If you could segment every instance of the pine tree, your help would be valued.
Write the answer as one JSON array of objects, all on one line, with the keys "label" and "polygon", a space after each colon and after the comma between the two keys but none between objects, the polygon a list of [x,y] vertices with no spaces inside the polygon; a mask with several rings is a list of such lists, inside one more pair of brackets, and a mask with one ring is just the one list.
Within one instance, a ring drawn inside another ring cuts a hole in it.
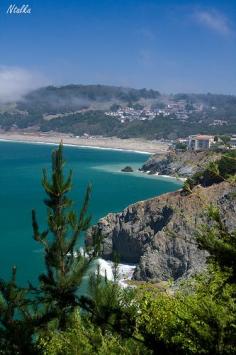
[{"label": "pine tree", "polygon": [[36,354],[33,347],[33,341],[34,327],[32,313],[31,301],[29,297],[28,288],[19,287],[16,282],[16,267],[12,267],[12,279],[8,282],[1,279],[0,282],[0,354],[30,354]]},{"label": "pine tree", "polygon": [[88,206],[92,187],[88,185],[82,207],[78,216],[71,208],[72,204],[72,200],[68,197],[72,184],[72,172],[65,178],[63,172],[64,166],[62,142],[58,149],[52,153],[52,166],[51,179],[48,178],[48,174],[45,169],[43,172],[42,184],[47,195],[47,199],[43,200],[48,209],[47,222],[48,228],[40,233],[35,211],[32,211],[32,222],[34,234],[34,239],[44,246],[46,271],[39,276],[40,285],[38,289],[31,286],[31,290],[38,296],[38,302],[45,306],[45,310],[44,319],[48,318],[57,320],[57,328],[64,329],[68,317],[79,304],[79,300],[77,292],[83,277],[89,266],[94,258],[99,247],[95,244],[95,249],[87,255],[84,252],[77,249],[77,242],[82,232],[86,231],[89,226],[91,217],[88,213]]},{"label": "pine tree", "polygon": [[12,279],[8,282],[0,279],[0,354],[38,354],[34,343],[40,333],[53,321],[53,329],[65,329],[68,320],[80,303],[78,292],[82,279],[91,263],[100,252],[101,234],[92,236],[92,242],[90,248],[86,248],[84,252],[77,249],[77,242],[82,233],[88,228],[91,218],[88,212],[88,208],[91,191],[91,185],[87,187],[86,194],[79,215],[72,210],[72,201],[68,196],[72,186],[72,171],[65,179],[64,172],[63,148],[62,143],[52,154],[52,171],[50,179],[46,170],[43,170],[42,184],[47,195],[44,202],[48,209],[47,220],[48,228],[40,233],[35,211],[32,211],[32,222],[34,239],[43,246],[45,258],[45,271],[39,277],[39,285],[35,287],[30,283],[28,287],[23,288],[16,284],[16,267],[12,268]]},{"label": "pine tree", "polygon": [[[119,258],[115,252],[113,255],[113,263],[112,267],[113,279],[108,281],[106,273],[104,278],[100,272],[100,266],[98,265],[96,273],[90,275],[89,286],[89,296],[82,296],[80,301],[83,308],[87,312],[88,318],[92,323],[100,328],[105,335],[106,331],[115,333],[124,338],[129,338],[135,340],[137,340],[134,334],[136,321],[134,315],[136,312],[137,305],[133,302],[135,294],[135,290],[131,288],[123,289],[119,283]],[[140,339],[138,339],[139,343]]]}]

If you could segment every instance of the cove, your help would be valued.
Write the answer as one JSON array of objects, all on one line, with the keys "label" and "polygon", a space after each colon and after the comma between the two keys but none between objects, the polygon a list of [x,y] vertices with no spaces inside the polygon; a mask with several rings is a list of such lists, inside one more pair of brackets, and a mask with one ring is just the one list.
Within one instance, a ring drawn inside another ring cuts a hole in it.
[{"label": "cove", "polygon": [[[44,228],[46,220],[46,208],[43,203],[45,196],[41,183],[42,169],[47,167],[50,171],[50,160],[51,152],[55,147],[48,145],[43,145],[7,142],[0,142],[0,187],[0,278],[9,277],[13,265],[17,266],[17,279],[20,284],[25,284],[28,280],[35,282],[39,273],[43,271],[43,254],[40,246],[33,240],[31,222],[31,209],[36,209],[40,227]],[[66,170],[73,169],[73,190],[71,196],[75,202],[74,208],[79,210],[87,184],[91,183],[93,187],[90,209],[93,223],[110,212],[119,212],[128,205],[137,201],[153,197],[167,192],[174,191],[180,188],[180,182],[168,179],[149,178],[143,175],[120,173],[120,167],[128,165],[138,168],[147,160],[148,155],[129,152],[86,148],[70,147],[64,146],[64,155],[67,163]],[[79,242],[83,245],[83,239]],[[116,171],[115,167],[119,167]]]}]

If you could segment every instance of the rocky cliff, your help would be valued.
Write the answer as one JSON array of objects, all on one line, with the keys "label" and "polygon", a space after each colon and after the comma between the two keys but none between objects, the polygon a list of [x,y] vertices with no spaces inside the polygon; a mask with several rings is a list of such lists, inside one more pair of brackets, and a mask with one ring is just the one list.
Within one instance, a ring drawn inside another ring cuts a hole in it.
[{"label": "rocky cliff", "polygon": [[219,207],[224,221],[232,229],[236,227],[236,200],[235,198],[236,188],[225,182],[205,188],[199,186],[195,188],[192,194],[185,196],[179,191],[167,194],[144,201],[139,202],[129,206],[120,213],[112,213],[101,219],[98,224],[92,227],[88,232],[87,237],[88,242],[92,233],[99,229],[102,233],[104,237],[103,250],[103,257],[106,259],[111,259],[113,250],[118,254],[122,262],[127,263],[138,263],[133,278],[137,280],[145,280],[157,282],[161,280],[167,280],[171,278],[175,280],[182,277],[186,277],[201,270],[205,263],[206,257],[206,253],[198,249],[195,239],[197,229],[203,224],[208,222],[206,209],[209,203],[213,203]]},{"label": "rocky cliff", "polygon": [[158,174],[162,175],[166,175],[184,177],[189,177],[195,173],[205,168],[209,162],[218,160],[222,154],[211,151],[207,151],[195,152],[196,151],[176,152],[172,151],[165,155],[161,154],[155,154],[144,164],[140,170],[152,174],[160,173]]}]

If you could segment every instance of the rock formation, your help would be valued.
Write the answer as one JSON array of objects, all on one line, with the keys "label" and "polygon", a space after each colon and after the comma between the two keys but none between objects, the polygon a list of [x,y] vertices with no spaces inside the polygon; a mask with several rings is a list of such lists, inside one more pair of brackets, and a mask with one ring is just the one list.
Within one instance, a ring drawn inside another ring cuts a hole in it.
[{"label": "rock formation", "polygon": [[166,175],[184,177],[189,177],[195,173],[205,168],[208,163],[219,159],[222,154],[211,151],[207,151],[195,152],[196,151],[176,152],[172,151],[165,155],[161,154],[156,154],[150,157],[150,159],[144,164],[140,170],[146,172],[150,174],[154,174],[158,173],[161,175]]},{"label": "rock formation", "polygon": [[128,166],[125,167],[120,170],[123,172],[129,172],[127,173],[132,172],[134,171],[132,167]]},{"label": "rock formation", "polygon": [[103,258],[108,259],[112,259],[112,252],[115,251],[120,257],[121,262],[128,263],[138,263],[133,278],[137,280],[145,280],[157,282],[163,280],[167,280],[171,278],[175,280],[183,277],[187,277],[201,270],[204,266],[206,258],[206,252],[199,250],[196,243],[196,232],[204,223],[208,223],[207,206],[212,203],[218,206],[221,212],[223,219],[230,229],[236,228],[236,198],[235,200],[236,187],[232,187],[229,183],[224,182],[222,183],[205,188],[199,186],[195,187],[192,194],[184,196],[180,191],[169,193],[144,201],[139,202],[129,206],[120,213],[110,213],[89,230],[87,234],[87,242],[89,242],[92,233],[99,229],[102,233],[104,237],[103,248]]}]

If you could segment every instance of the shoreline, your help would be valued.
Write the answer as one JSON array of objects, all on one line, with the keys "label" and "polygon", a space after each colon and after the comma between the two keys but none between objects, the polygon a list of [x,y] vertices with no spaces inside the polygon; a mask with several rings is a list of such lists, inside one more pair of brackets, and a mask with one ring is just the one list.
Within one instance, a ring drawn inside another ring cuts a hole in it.
[{"label": "shoreline", "polygon": [[0,141],[7,142],[31,143],[36,144],[47,144],[54,145],[59,144],[62,140],[64,145],[67,146],[82,148],[100,149],[139,153],[142,154],[154,154],[156,153],[163,154],[167,152],[168,146],[166,143],[162,143],[157,141],[147,141],[139,139],[122,139],[114,137],[74,137],[68,134],[50,133],[51,134],[37,133],[11,132],[4,133],[0,132]]},{"label": "shoreline", "polygon": [[[59,144],[62,140],[64,146],[78,148],[82,148],[115,151],[148,155],[159,154],[163,154],[167,153],[168,145],[165,143],[161,143],[157,141],[148,141],[137,139],[121,139],[114,137],[110,138],[104,137],[98,137],[86,138],[82,137],[78,138],[65,134],[55,135],[42,133],[38,134],[18,132],[14,132],[6,133],[0,132],[0,142],[7,142],[27,144],[52,145],[54,146]],[[173,180],[174,181],[184,182],[187,179],[185,178],[164,175],[155,174],[150,176],[152,177],[156,175],[160,178]],[[144,175],[149,176],[148,172],[140,171]],[[146,148],[149,150],[144,150]]]},{"label": "shoreline", "polygon": [[[131,175],[136,177],[139,178],[146,178],[160,180],[168,181],[182,185],[185,180],[186,182],[186,178],[168,175],[154,174],[149,174],[149,173],[142,170],[139,170],[139,168],[136,168],[131,172],[126,173],[121,170],[124,166],[119,164],[117,166],[116,164],[111,166],[110,164],[108,165],[100,166],[96,167],[96,166],[92,168],[96,169],[106,171],[111,173]],[[131,165],[133,169],[133,165],[131,163]]]},{"label": "shoreline", "polygon": [[[123,288],[129,287],[128,282],[128,281],[132,280],[133,275],[136,268],[137,264],[129,264],[119,263],[118,266],[118,284]],[[109,281],[113,281],[114,280],[113,273],[113,266],[115,264],[111,261],[100,258],[97,260],[97,264],[98,264],[100,268],[100,272],[101,276],[105,277],[106,276]]]},{"label": "shoreline", "polygon": [[187,177],[180,177],[169,175],[165,175],[157,173],[153,174],[149,174],[151,173],[148,171],[140,170],[140,172],[149,176],[160,177],[166,179],[173,179],[181,182],[185,182],[187,179]]}]

